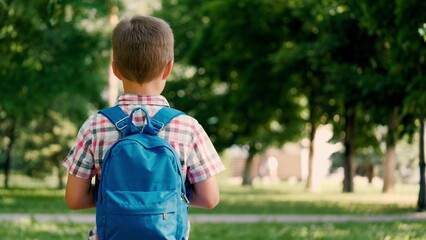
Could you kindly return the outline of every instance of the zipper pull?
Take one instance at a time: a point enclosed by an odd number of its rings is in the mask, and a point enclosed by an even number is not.
[[[190,201],[189,200],[186,196],[187,195],[182,192],[181,194],[182,200],[183,198],[188,205],[189,205]]]

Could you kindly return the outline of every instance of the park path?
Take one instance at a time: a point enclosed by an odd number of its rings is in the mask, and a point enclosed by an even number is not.
[[[426,221],[426,213],[407,213],[405,214],[379,215],[290,215],[274,215],[252,214],[190,214],[190,221],[194,223],[238,223],[245,224],[265,222],[288,223],[334,223],[357,222],[379,222],[402,221]],[[50,221],[58,222],[89,223],[95,223],[95,214],[36,214],[14,213],[5,213],[0,215],[0,222],[5,221],[19,222],[24,221],[49,222]]]

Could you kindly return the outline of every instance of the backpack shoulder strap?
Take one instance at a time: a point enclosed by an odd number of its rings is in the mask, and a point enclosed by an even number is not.
[[[128,121],[129,116],[118,106],[115,106],[101,110],[98,112],[108,118],[123,135],[126,136],[134,133],[134,126],[127,127]],[[181,111],[168,107],[163,107],[151,118],[152,128],[146,127],[142,130],[146,133],[153,134],[155,135],[174,118],[180,115],[185,114]]]
[[[127,125],[127,121],[125,120],[129,117],[118,105],[111,107],[103,109],[98,112],[99,113],[105,116],[110,122],[114,124],[117,129],[118,130],[125,136],[128,134],[127,129],[128,131]],[[95,203],[97,202],[100,180],[98,176],[96,174],[95,185]]]
[[[157,121],[162,123],[164,128],[172,119],[180,115],[184,115],[185,113],[176,109],[168,107],[164,107],[158,111],[152,118],[152,122],[154,125]],[[191,184],[188,177],[185,178],[184,186],[182,190],[186,199],[187,203],[188,202],[190,201],[193,189],[193,184]],[[182,173],[180,167],[179,169],[179,173],[182,177]]]
[[[181,111],[168,107],[163,107],[151,118],[151,122],[153,127],[153,130],[156,134],[174,118],[180,115],[181,115],[185,114]]]
[[[100,110],[99,113],[103,115],[111,121],[115,126],[124,136],[128,135],[129,131],[129,129],[127,126],[127,121],[126,121],[129,117],[118,105]]]
[[[162,108],[151,118],[166,125],[174,118],[180,115],[181,115],[185,114],[183,112],[173,108],[168,107],[164,107]]]

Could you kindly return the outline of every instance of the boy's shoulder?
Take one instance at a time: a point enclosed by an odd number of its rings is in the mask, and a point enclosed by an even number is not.
[[[190,135],[198,135],[200,132],[204,132],[204,130],[200,123],[199,124],[198,120],[191,116],[186,114],[178,116],[172,120],[166,128],[168,127],[172,128],[176,128],[180,131],[185,132]]]
[[[168,124],[175,126],[173,127],[181,128],[185,128],[198,129],[203,127],[201,125],[197,119],[185,113],[185,114],[180,115],[171,120],[172,121]],[[113,124],[108,120],[108,118],[102,114],[98,111],[99,112],[93,113],[86,119],[86,120],[83,125],[87,128],[96,128],[108,126]]]

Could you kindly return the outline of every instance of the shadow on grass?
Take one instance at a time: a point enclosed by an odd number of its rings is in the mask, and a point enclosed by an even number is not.
[[[416,194],[411,193],[397,194],[383,194],[379,192],[363,192],[347,194],[338,192],[337,190],[325,190],[320,193],[311,193],[307,192],[301,187],[291,187],[284,185],[276,186],[249,187],[235,186],[226,186],[222,188],[220,205],[212,210],[206,210],[194,208],[190,208],[190,213],[217,214],[329,214],[362,214],[360,215],[411,213],[416,211]],[[77,211],[70,210],[66,205],[64,199],[64,190],[51,189],[45,188],[13,188],[11,189],[0,189],[0,213],[94,213],[94,209],[89,210]]]
[[[47,188],[25,188],[16,187],[8,189],[0,189],[0,213],[61,213],[76,212],[69,209],[66,205],[64,198],[64,190],[53,189]],[[86,210],[78,212],[85,213],[94,212],[94,210]]]

